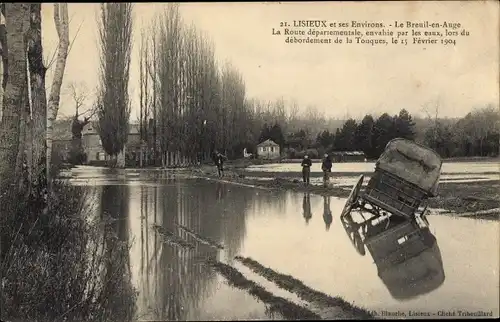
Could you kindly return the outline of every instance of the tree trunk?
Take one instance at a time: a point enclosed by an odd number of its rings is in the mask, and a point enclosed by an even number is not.
[[[19,124],[22,111],[26,104],[26,93],[27,83],[26,74],[25,37],[29,27],[29,4],[23,3],[5,3],[5,11],[8,51],[8,78],[5,92],[2,119],[0,125],[0,195],[14,183],[14,178],[19,178],[19,174],[15,172],[16,161],[19,142]]]
[[[30,29],[28,35],[28,51],[27,55],[29,66],[29,76],[31,92],[31,108],[32,112],[30,122],[30,131],[31,141],[28,158],[31,158],[31,166],[29,170],[31,182],[36,183],[42,173],[45,166],[46,148],[45,140],[46,130],[47,108],[45,81],[45,75],[46,69],[43,63],[43,55],[41,33],[41,3],[30,4]]]
[[[124,168],[125,166],[125,162],[126,148],[124,147],[122,151],[120,151],[116,157],[116,167],[119,168]]]
[[[53,123],[57,117],[59,105],[61,89],[68,52],[69,42],[69,34],[68,11],[67,3],[54,3],[54,20],[59,39],[58,53],[55,71],[48,103],[47,118],[46,145],[46,163],[47,179],[50,185],[50,174],[52,147]]]

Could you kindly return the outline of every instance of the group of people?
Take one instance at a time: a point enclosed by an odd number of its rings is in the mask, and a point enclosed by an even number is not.
[[[328,154],[325,154],[323,159],[322,162],[322,166],[321,166],[323,173],[323,184],[326,188],[328,186],[329,180],[330,175],[333,164],[333,162],[331,158]],[[305,155],[303,160],[302,161],[301,165],[302,167],[302,171],[303,181],[306,186],[309,185],[310,181],[310,169],[312,165],[312,162],[308,155]]]
[[[321,168],[323,172],[323,184],[326,188],[329,183],[329,179],[331,171],[333,164],[331,157],[327,154],[325,154],[323,159]],[[306,186],[310,184],[310,174],[312,162],[308,155],[305,155],[303,159],[301,164],[302,170],[303,181]],[[219,177],[222,177],[224,175],[223,162],[227,159],[224,155],[217,151],[214,151],[213,156],[213,160],[217,167]]]

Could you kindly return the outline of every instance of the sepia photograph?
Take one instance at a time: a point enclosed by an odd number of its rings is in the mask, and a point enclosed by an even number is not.
[[[0,3],[0,322],[108,322],[272,320],[455,319],[499,319],[500,309],[500,2],[495,0],[473,1],[365,1],[45,3]]]

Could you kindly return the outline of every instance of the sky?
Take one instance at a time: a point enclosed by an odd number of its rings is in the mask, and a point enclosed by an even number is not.
[[[240,71],[246,84],[246,97],[269,101],[282,98],[289,102],[296,101],[302,110],[312,105],[328,116],[339,118],[351,117],[358,118],[368,113],[376,115],[386,112],[393,114],[404,108],[414,115],[425,115],[425,110],[434,112],[435,106],[439,106],[439,117],[462,117],[475,108],[490,104],[499,105],[499,1],[462,2],[458,1],[400,2],[368,2],[218,3],[181,3],[180,10],[184,21],[188,24],[193,23],[214,42],[217,59],[221,62],[228,60]],[[280,21],[316,19],[340,22],[356,20],[392,24],[396,21],[412,21],[459,22],[471,35],[458,38],[455,46],[434,45],[382,46],[335,44],[286,44],[283,36],[272,35],[272,28],[278,29]],[[96,13],[100,5],[91,3],[69,3],[70,40],[74,40],[66,65],[59,117],[71,115],[74,111],[74,105],[65,88],[71,83],[90,92],[97,86],[99,57],[98,53]],[[138,52],[141,28],[148,26],[154,16],[164,8],[164,3],[136,3],[134,7],[134,40],[130,80],[130,94],[133,102],[131,119],[136,118],[138,113]],[[57,38],[53,18],[53,4],[42,3],[42,31],[44,54],[47,63],[57,48]],[[51,82],[54,63],[47,72],[47,81]],[[87,102],[88,108],[92,103],[92,96]]]

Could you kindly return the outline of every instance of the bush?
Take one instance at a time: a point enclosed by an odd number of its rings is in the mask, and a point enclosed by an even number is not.
[[[93,220],[89,196],[83,187],[71,186],[63,182],[54,182],[52,193],[47,194],[45,187],[34,187],[30,196],[12,191],[0,199],[1,248],[0,252],[3,290],[0,301],[2,320],[43,321],[127,321],[133,318],[135,306],[135,295],[130,282],[123,282],[125,262],[128,255],[128,243],[109,243],[110,239],[115,241],[114,232],[107,229],[104,235]],[[116,307],[110,300],[122,299],[127,303]]]

